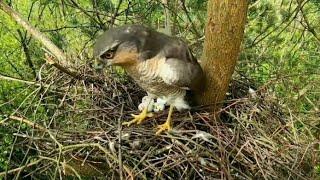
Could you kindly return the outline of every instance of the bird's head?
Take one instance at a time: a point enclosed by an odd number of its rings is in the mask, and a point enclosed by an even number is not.
[[[94,46],[94,55],[97,60],[103,65],[110,65],[125,66],[133,64],[139,59],[139,50],[144,44],[147,33],[146,28],[142,26],[136,25],[132,25],[128,26],[123,26],[118,28],[114,28],[110,29],[99,36]]]

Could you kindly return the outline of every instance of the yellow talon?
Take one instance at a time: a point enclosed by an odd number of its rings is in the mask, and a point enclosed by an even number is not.
[[[169,111],[167,119],[165,123],[158,126],[158,130],[159,129],[156,133],[156,135],[158,135],[162,132],[166,130],[170,131],[171,129],[172,131],[172,124],[171,126],[172,122],[172,118],[171,118],[173,110],[173,106],[171,104]]]
[[[159,129],[156,133],[156,135],[158,135],[162,132],[166,130],[170,131],[172,128],[172,127],[169,122],[166,121],[165,123],[158,126],[158,130]]]
[[[153,115],[152,113],[148,113],[147,111],[147,107],[145,108],[144,109],[139,115],[130,114],[135,118],[133,120],[126,122],[122,123],[122,125],[125,125],[130,126],[132,124],[137,123],[135,124],[140,124],[148,117],[152,117]]]

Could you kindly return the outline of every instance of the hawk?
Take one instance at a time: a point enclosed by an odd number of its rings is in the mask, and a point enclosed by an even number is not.
[[[94,46],[94,55],[102,64],[120,66],[135,80],[138,85],[146,91],[148,95],[149,103],[156,98],[161,98],[170,106],[168,116],[166,122],[158,127],[157,135],[164,131],[172,129],[172,114],[175,107],[179,111],[190,109],[190,103],[187,99],[190,94],[198,93],[203,90],[204,82],[204,76],[203,71],[196,58],[195,58],[185,42],[178,38],[169,36],[147,27],[140,25],[127,25],[115,28],[111,28],[98,37]],[[147,105],[144,105],[142,112],[138,115],[133,115],[134,119],[123,123],[123,125],[139,124],[152,115]]]

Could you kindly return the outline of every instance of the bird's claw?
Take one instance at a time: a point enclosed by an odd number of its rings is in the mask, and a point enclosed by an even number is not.
[[[166,121],[165,123],[158,126],[158,132],[157,130],[156,135],[158,135],[162,133],[163,131],[167,130],[168,131],[172,130],[172,125],[171,127],[170,121]]]
[[[132,120],[127,122],[123,122],[122,125],[126,125],[129,126],[133,124],[141,124],[147,117],[151,117],[154,115],[151,113],[145,113],[143,112],[138,115],[132,114],[130,115],[134,117],[134,119]]]

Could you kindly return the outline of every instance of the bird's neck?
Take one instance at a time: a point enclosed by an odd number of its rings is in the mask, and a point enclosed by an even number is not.
[[[133,79],[138,80],[140,74],[139,69],[139,65],[140,67],[139,63],[135,63],[133,64],[126,64],[121,66],[128,74],[128,75],[132,77]]]

